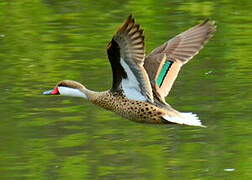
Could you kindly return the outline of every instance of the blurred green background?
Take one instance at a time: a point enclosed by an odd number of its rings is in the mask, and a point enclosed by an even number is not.
[[[252,179],[252,133],[252,114],[251,110],[252,100],[252,52],[251,48],[252,36],[252,0],[221,0],[215,1],[183,0],[101,0],[97,1],[85,0],[0,0],[0,86],[1,90],[0,103],[0,180],[41,180],[116,179],[149,180],[188,179],[206,180],[211,179]],[[147,53],[168,39],[207,18],[215,20],[218,26],[217,32],[204,49],[189,63],[183,68],[167,100],[172,106],[180,111],[191,111],[197,113],[208,129],[175,125],[161,126],[134,123],[95,106],[82,99],[66,97],[50,97],[40,95],[44,91],[50,89],[61,79],[72,79],[81,82],[91,89],[101,91],[111,87],[111,70],[106,53],[106,46],[115,31],[131,12],[145,30],[146,48]]]

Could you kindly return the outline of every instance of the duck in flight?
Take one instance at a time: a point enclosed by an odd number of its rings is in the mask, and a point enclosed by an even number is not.
[[[113,84],[111,89],[103,92],[96,92],[88,89],[83,85],[78,82],[70,80],[64,80],[58,83],[53,90],[44,92],[45,95],[63,95],[67,96],[80,97],[88,100],[94,104],[116,113],[125,118],[138,122],[144,123],[167,124],[172,123],[196,126],[203,126],[197,115],[190,113],[182,113],[172,108],[165,100],[182,66],[195,56],[203,47],[212,35],[216,28],[213,21],[207,20],[185,31],[166,42],[152,51],[149,55],[145,56],[144,41],[143,31],[138,23],[137,25],[131,14],[114,35],[112,39],[108,44],[107,49],[107,54],[112,68],[113,80]]]

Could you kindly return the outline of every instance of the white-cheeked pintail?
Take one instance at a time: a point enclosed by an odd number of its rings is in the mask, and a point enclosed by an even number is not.
[[[207,20],[174,37],[152,51],[149,55],[145,56],[144,41],[143,31],[138,24],[136,24],[134,19],[131,14],[114,35],[107,47],[107,54],[112,68],[113,78],[113,84],[111,89],[103,92],[96,92],[88,89],[78,82],[70,80],[64,80],[58,83],[54,89],[43,93],[46,95],[63,95],[68,96],[81,97],[90,101],[94,104],[116,113],[126,118],[137,122],[163,124],[175,123],[196,126],[203,126],[197,116],[192,113],[181,113],[171,107],[165,100],[182,66],[195,56],[203,47],[212,35],[216,28],[213,21]]]

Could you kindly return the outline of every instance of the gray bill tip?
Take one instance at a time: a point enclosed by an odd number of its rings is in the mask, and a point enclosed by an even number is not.
[[[44,90],[43,95],[51,95],[51,94],[53,90],[47,90],[49,91],[45,91]]]

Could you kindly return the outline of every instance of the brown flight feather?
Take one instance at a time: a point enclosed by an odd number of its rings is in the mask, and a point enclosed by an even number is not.
[[[171,39],[155,49],[146,57],[144,65],[150,79],[154,96],[155,94],[156,101],[161,101],[159,102],[165,103],[165,98],[168,94],[175,80],[182,65],[186,63],[196,55],[203,47],[212,36],[216,29],[213,21],[206,20],[202,23],[195,26],[186,31],[185,31]],[[162,68],[164,63],[169,60],[174,62],[171,67],[164,80],[161,87],[158,87],[156,81],[160,71]]]
[[[140,27],[140,25],[136,24],[134,19],[131,14],[124,23],[118,30],[114,36],[109,44],[108,49],[108,56],[112,66],[113,71],[117,71],[118,67],[123,67],[120,63],[121,59],[127,64],[135,76],[139,84],[139,88],[141,89],[141,94],[146,97],[149,102],[153,102],[153,96],[151,87],[148,76],[143,66],[145,56],[144,49],[144,38],[143,31]],[[117,86],[121,85],[118,81],[122,82],[121,79],[126,77],[119,78],[114,75],[113,78],[115,79],[117,78]],[[110,55],[117,51],[116,56],[112,56]],[[112,63],[117,62],[117,67]],[[120,73],[114,73],[120,76]],[[124,69],[119,70],[125,72]],[[113,88],[118,89],[118,87],[117,88],[113,86]]]

